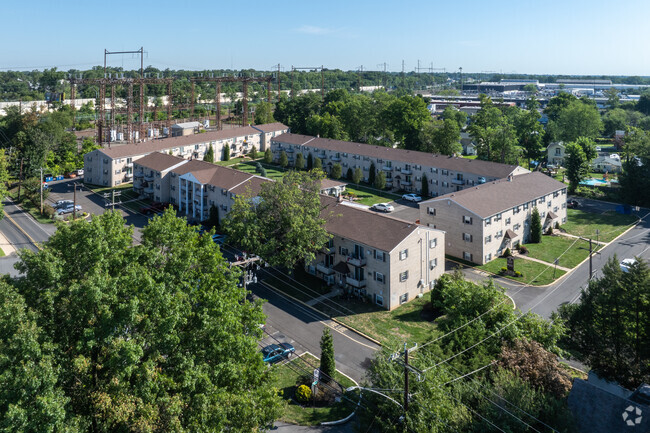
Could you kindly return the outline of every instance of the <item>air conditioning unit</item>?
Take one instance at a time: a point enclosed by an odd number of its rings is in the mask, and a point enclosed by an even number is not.
[[[420,279],[418,285],[420,287],[424,286],[425,285],[425,281],[424,279]]]

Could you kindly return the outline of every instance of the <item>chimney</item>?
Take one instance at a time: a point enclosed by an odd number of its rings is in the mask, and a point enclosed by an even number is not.
[[[508,179],[509,182],[512,182],[513,180],[513,175],[509,175],[507,179]]]

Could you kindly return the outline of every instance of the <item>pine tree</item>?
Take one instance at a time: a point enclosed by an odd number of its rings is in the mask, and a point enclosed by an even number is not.
[[[337,164],[334,164],[331,170],[330,176],[334,179],[340,179],[340,178],[342,175],[342,168],[340,164],[336,163]]]
[[[322,170],[322,161],[320,158],[316,157],[313,162],[313,169]]]
[[[375,184],[376,172],[376,168],[374,163],[371,163],[368,178],[368,182],[370,185],[374,185]]]
[[[302,153],[298,152],[296,156],[296,159],[294,165],[295,169],[300,170],[304,169],[304,158]]]
[[[426,175],[423,175],[421,181],[422,182],[421,187],[421,193],[423,197],[428,197],[429,195],[428,179],[427,179]]]
[[[307,170],[311,170],[313,167],[313,157],[311,153],[309,153],[307,159]]]
[[[223,149],[223,161],[229,161],[230,159],[230,146],[227,144],[226,144]]]
[[[285,151],[281,151],[279,162],[279,163],[282,168],[286,168],[288,164],[288,157]]]
[[[272,153],[270,149],[271,148],[267,148],[264,153],[264,162],[268,164],[272,163],[273,157]]]
[[[253,159],[257,159],[258,155],[257,149],[255,145],[253,145],[251,150],[250,153],[250,157]]]
[[[320,341],[321,355],[320,363],[321,381],[328,382],[333,378],[336,371],[333,342],[333,339],[329,328],[325,327]]]
[[[358,167],[356,168],[355,168],[352,181],[356,184],[358,185],[361,181],[363,178],[362,168]]]
[[[353,181],[354,177],[354,174],[352,169],[351,167],[347,169],[346,175],[346,179],[349,181]]]
[[[380,171],[378,175],[376,176],[374,184],[375,188],[381,190],[385,189],[386,185],[386,177],[383,171]]]
[[[531,217],[530,232],[530,240],[529,238],[530,243],[540,243],[542,238],[542,228],[540,215],[537,207],[534,207]]]
[[[204,156],[203,160],[207,162],[214,163],[214,148],[213,150],[212,144],[210,144],[208,149],[204,155]]]

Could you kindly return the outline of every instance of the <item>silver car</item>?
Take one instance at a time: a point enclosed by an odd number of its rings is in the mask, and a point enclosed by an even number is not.
[[[386,213],[394,211],[394,207],[389,203],[377,203],[372,206],[371,209],[378,211],[386,212]]]

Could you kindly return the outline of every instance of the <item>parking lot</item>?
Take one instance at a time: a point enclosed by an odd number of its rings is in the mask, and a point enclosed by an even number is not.
[[[390,216],[395,218],[400,219],[411,222],[416,222],[419,218],[419,207],[417,203],[410,202],[402,199],[400,199],[389,203],[394,207],[394,211],[387,213],[381,211],[377,211],[373,209],[369,209],[370,211]]]

